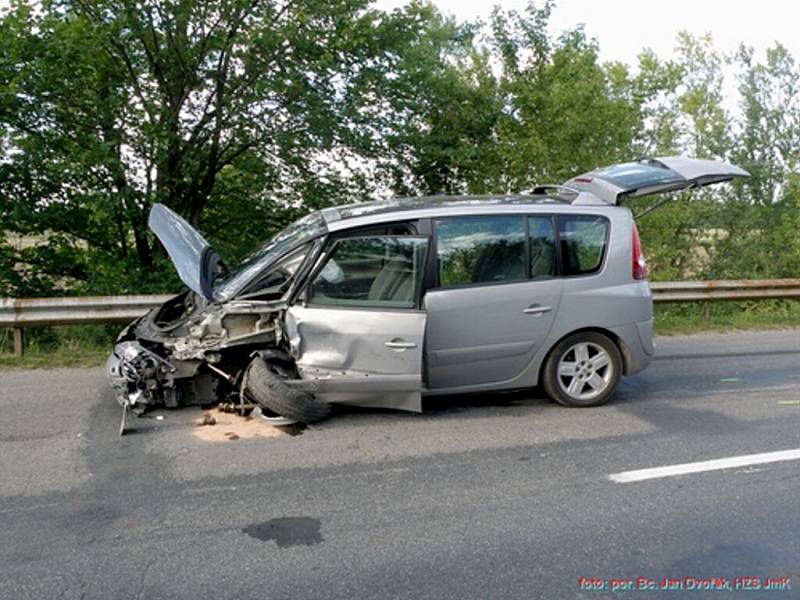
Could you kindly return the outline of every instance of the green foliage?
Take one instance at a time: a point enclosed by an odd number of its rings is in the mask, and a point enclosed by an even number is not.
[[[689,334],[701,331],[729,331],[753,329],[780,329],[792,327],[800,327],[800,300],[759,300],[757,301],[745,301],[712,303],[705,307],[700,303],[656,305],[654,312],[654,333],[658,335]]]
[[[164,202],[199,228],[231,263],[311,209],[391,194],[482,193],[517,192],[541,183],[560,182],[581,171],[646,155],[682,154],[727,159],[752,171],[749,182],[683,195],[642,219],[639,224],[653,279],[794,276],[800,268],[798,225],[800,141],[800,68],[786,49],[777,44],[760,63],[746,46],[730,57],[719,53],[709,36],[679,35],[675,60],[664,60],[645,50],[634,65],[600,62],[599,45],[580,28],[549,34],[551,0],[515,12],[495,9],[487,23],[459,23],[419,0],[391,12],[378,11],[366,0],[48,0],[13,0],[0,17],[0,293],[16,296],[172,291],[180,286],[168,259],[145,227],[152,203]],[[724,66],[736,67],[742,110],[733,114],[722,95]],[[662,199],[633,201],[635,213]],[[21,237],[37,243],[21,247],[14,241]]]
[[[345,164],[373,159],[384,142],[383,130],[424,91],[409,78],[424,79],[432,69],[442,69],[435,52],[449,41],[454,29],[429,7],[418,3],[390,14],[372,10],[362,0],[304,0],[291,2],[230,0],[151,0],[134,4],[120,0],[63,0],[32,8],[33,2],[15,1],[0,22],[0,184],[0,231],[41,238],[41,245],[22,252],[3,249],[2,280],[16,293],[156,291],[175,282],[145,224],[152,203],[163,202],[200,227],[233,258],[244,253],[291,219],[313,208],[367,197],[368,179]],[[382,98],[403,99],[384,104]]]
[[[86,367],[101,365],[108,356],[108,350],[119,332],[117,326],[81,325],[51,328],[36,328],[26,329],[26,353],[22,356],[13,355],[12,331],[8,329],[0,329],[0,369],[9,367],[24,368]]]

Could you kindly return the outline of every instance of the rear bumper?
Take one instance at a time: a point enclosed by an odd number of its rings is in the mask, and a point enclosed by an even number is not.
[[[632,375],[645,369],[651,363],[654,352],[654,344],[652,338],[652,319],[610,329],[619,339],[624,362],[624,375]]]

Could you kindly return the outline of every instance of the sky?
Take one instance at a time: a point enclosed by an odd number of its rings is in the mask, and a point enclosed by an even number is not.
[[[551,20],[551,33],[555,34],[583,23],[588,34],[599,41],[602,60],[617,60],[631,64],[635,63],[637,54],[646,47],[653,49],[659,57],[667,58],[673,53],[677,31],[684,30],[697,34],[710,32],[718,48],[727,52],[734,52],[742,41],[755,49],[758,57],[763,57],[764,51],[778,41],[788,48],[794,56],[800,59],[800,3],[795,0],[759,0],[747,2],[732,0],[557,0]],[[493,6],[498,5],[505,9],[523,10],[528,0],[431,0],[444,13],[456,16],[459,20],[472,20],[489,15]],[[375,5],[380,8],[389,9],[404,5],[408,0],[376,0]],[[0,0],[0,10],[8,8],[9,0]]]
[[[788,48],[795,57],[800,58],[800,4],[794,0],[759,0],[752,2],[713,0],[557,0],[551,20],[551,34],[583,24],[588,35],[599,41],[601,59],[634,63],[639,52],[646,47],[652,48],[659,57],[667,58],[673,54],[677,32],[684,30],[697,34],[711,33],[717,47],[726,52],[734,52],[742,42],[754,48],[758,57],[763,57],[766,49],[778,41]],[[443,13],[453,15],[462,21],[488,16],[493,5],[499,5],[505,9],[523,10],[527,0],[500,0],[484,2],[471,0],[432,0]],[[376,0],[379,8],[394,8],[405,4],[405,0]]]

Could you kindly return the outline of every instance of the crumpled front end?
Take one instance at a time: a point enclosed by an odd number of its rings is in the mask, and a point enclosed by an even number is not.
[[[210,304],[196,294],[185,293],[170,300],[124,329],[106,363],[106,373],[118,403],[127,408],[143,411],[156,406],[172,407],[197,404],[208,404],[225,400],[232,395],[238,395],[238,384],[253,352],[274,347],[281,336],[279,324],[281,306],[275,303],[263,302],[232,301],[224,304]]]
[[[119,404],[133,408],[157,404],[176,405],[174,373],[178,370],[169,362],[143,346],[137,341],[126,341],[117,344],[106,362],[106,372]]]

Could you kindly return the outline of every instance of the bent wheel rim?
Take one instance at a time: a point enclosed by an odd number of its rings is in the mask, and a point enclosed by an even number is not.
[[[561,357],[558,363],[557,380],[562,391],[571,398],[583,401],[595,399],[606,391],[611,383],[614,373],[614,367],[608,352],[597,344],[590,342],[580,342],[570,347]]]
[[[263,409],[261,407],[257,407],[253,413],[271,425],[277,427],[298,424],[297,420],[275,414],[270,411],[269,412],[273,414],[265,414]]]

